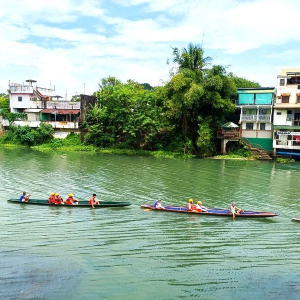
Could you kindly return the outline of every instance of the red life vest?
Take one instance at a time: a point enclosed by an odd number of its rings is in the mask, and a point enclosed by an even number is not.
[[[50,195],[48,199],[48,203],[53,203],[53,201],[55,198],[55,196],[51,195]]]
[[[52,201],[52,203],[57,204],[61,204],[62,202],[62,200],[60,196],[58,197],[54,197]]]
[[[68,205],[72,205],[73,203],[73,197],[68,197],[66,200],[66,204]]]

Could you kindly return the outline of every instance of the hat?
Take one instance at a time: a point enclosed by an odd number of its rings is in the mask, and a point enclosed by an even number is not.
[[[72,197],[73,197],[73,193],[72,195],[71,193],[67,196]]]
[[[189,199],[189,202],[193,202],[193,199]]]
[[[202,204],[202,202],[200,201],[196,202],[199,204]]]
[[[51,194],[52,196],[56,194],[54,193],[53,191]]]

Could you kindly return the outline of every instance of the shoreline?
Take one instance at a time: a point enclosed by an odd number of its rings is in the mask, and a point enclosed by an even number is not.
[[[247,157],[224,155],[219,155],[207,157],[203,157],[195,155],[182,153],[159,150],[154,151],[146,150],[117,149],[111,148],[101,148],[90,145],[73,145],[67,146],[53,147],[48,144],[44,144],[30,147],[16,144],[0,144],[0,148],[14,149],[21,148],[29,148],[33,150],[44,152],[89,152],[106,154],[113,155],[143,156],[153,157],[160,158],[199,159],[210,159],[219,160],[223,159],[228,160],[257,160],[253,157]]]

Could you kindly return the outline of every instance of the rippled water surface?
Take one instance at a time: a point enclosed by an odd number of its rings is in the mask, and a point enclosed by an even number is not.
[[[106,155],[86,153],[43,153],[27,150],[12,150],[0,149],[0,271],[0,299],[211,299],[300,299],[300,262],[299,258],[300,224],[292,222],[290,218],[300,216],[299,194],[300,184],[300,164],[282,165],[269,162],[206,160],[180,160]],[[279,212],[280,216],[268,219],[236,219],[147,211],[140,208],[142,203],[152,203],[159,197],[163,199],[163,204],[184,205],[188,198],[201,199],[206,207],[227,208],[233,200],[243,209]],[[71,191],[78,198],[87,200],[94,191],[100,196],[101,200],[129,201],[133,204],[127,208],[77,209],[62,207],[41,207],[6,203],[6,199],[19,197],[23,190],[30,192],[33,198],[45,198],[54,190],[65,196]]]

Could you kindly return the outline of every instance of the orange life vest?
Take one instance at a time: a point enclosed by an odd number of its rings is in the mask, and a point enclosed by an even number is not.
[[[72,205],[73,203],[73,197],[68,197],[66,200],[66,204],[68,205]]]
[[[53,201],[55,198],[55,196],[51,195],[50,197],[49,195],[48,202],[49,203],[53,203]]]

